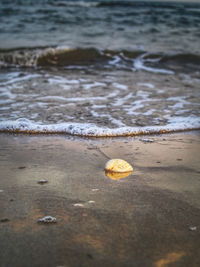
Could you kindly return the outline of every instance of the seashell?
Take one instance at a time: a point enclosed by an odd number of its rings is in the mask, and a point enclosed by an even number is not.
[[[122,173],[118,172],[119,173],[115,172],[107,171],[105,172],[107,176],[108,177],[113,180],[119,180],[127,177],[132,173],[130,172],[126,172]]]
[[[121,159],[112,159],[107,162],[105,166],[105,170],[108,172],[112,172],[121,173],[132,172],[133,170],[132,166],[127,162]]]

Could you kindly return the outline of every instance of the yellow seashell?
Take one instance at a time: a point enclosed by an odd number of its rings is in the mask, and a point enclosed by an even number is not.
[[[133,171],[133,169],[131,165],[127,162],[121,159],[114,159],[110,160],[106,163],[105,168],[106,171],[120,173],[124,173]]]
[[[107,171],[105,172],[108,177],[113,180],[119,180],[127,177],[132,173],[130,172],[123,172],[125,173],[115,172]]]

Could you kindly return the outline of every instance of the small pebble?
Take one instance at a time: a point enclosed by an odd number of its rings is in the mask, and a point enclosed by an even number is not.
[[[75,207],[84,207],[84,205],[80,203],[76,203],[72,205]]]
[[[145,143],[151,143],[155,141],[152,139],[142,138],[144,139],[141,139],[139,140]]]
[[[91,204],[95,203],[95,201],[91,200],[87,202]]]
[[[0,218],[0,222],[7,222],[11,221],[7,218],[2,218],[1,220]]]
[[[89,150],[93,150],[98,148],[95,146],[89,146],[87,147]]]
[[[42,179],[38,181],[38,184],[43,184],[48,183],[48,181],[44,179]]]
[[[48,223],[46,224],[51,223],[56,223],[57,221],[55,217],[49,216],[45,216],[45,217],[38,219],[38,223]]]
[[[91,254],[87,254],[87,256],[89,259],[93,259],[93,256]]]
[[[23,166],[19,166],[21,167],[18,167],[18,169],[25,169],[27,167]]]
[[[197,227],[196,226],[192,226],[188,228],[192,231],[196,231],[197,229]]]
[[[91,190],[94,192],[99,191],[99,189],[95,188]]]

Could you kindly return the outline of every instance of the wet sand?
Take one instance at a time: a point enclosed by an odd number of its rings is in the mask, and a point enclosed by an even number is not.
[[[131,138],[99,139],[83,139],[66,136],[52,136],[44,135],[36,136],[0,134],[0,141],[0,266],[4,267],[59,266],[67,267],[88,266],[124,266],[149,267],[178,266],[182,267],[200,266],[200,144],[199,131],[185,133],[157,136]],[[112,158],[121,158],[128,161],[135,169],[129,177],[112,179],[106,176],[104,169],[105,163]],[[47,224],[38,223],[38,219],[48,215],[57,218],[57,223]],[[42,184],[38,183],[42,178],[49,182]]]

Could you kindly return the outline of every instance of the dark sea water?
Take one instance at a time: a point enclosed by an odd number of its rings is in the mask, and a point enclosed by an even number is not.
[[[54,132],[94,136],[113,136],[146,133],[159,133],[169,131],[196,129],[200,128],[199,106],[200,86],[200,2],[159,1],[109,0],[74,1],[62,0],[0,0],[0,131],[7,131]]]

